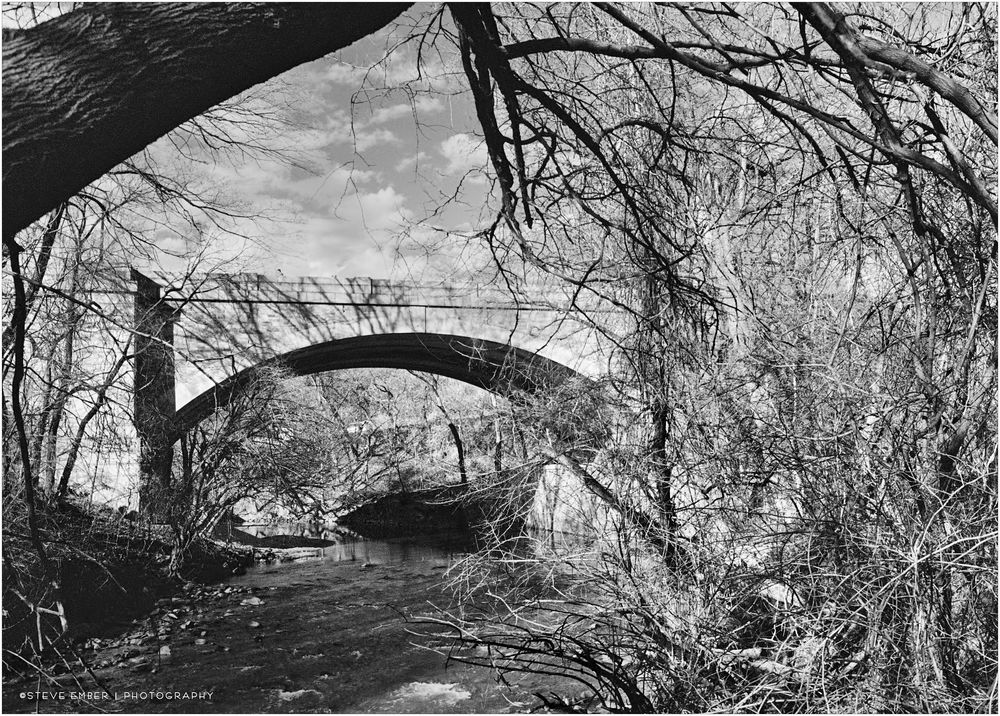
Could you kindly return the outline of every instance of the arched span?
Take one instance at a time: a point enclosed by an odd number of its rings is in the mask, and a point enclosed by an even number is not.
[[[257,371],[263,367],[280,366],[297,375],[308,375],[326,371],[359,368],[395,368],[427,372],[459,380],[496,393],[507,396],[521,392],[533,393],[547,387],[553,387],[573,378],[587,380],[573,369],[529,351],[497,342],[464,336],[430,333],[398,333],[338,339],[290,351],[243,370],[196,397],[177,411],[173,419],[174,430],[170,443],[174,442],[185,432],[220,408],[225,407],[252,382]]]

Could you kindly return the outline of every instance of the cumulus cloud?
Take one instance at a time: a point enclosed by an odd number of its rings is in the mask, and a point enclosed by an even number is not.
[[[222,237],[218,255],[241,262],[235,269],[268,274],[280,270],[286,275],[365,275],[383,278],[399,274],[407,262],[421,271],[453,262],[449,255],[440,256],[433,235],[422,235],[417,223],[430,204],[454,191],[445,173],[455,178],[487,164],[486,148],[471,134],[456,134],[469,124],[454,125],[470,114],[467,100],[433,93],[447,92],[448,82],[410,84],[417,94],[385,93],[373,112],[350,104],[371,66],[363,55],[349,63],[329,58],[297,68],[276,86],[289,122],[279,125],[277,143],[285,158],[270,154],[251,160],[235,154],[213,163],[200,164],[195,179],[204,190],[231,198],[236,208],[254,218],[232,220],[233,236]],[[416,57],[403,55],[372,71],[366,86],[371,88],[413,78]],[[179,261],[193,252],[180,229],[158,233],[155,239]],[[447,228],[472,219],[466,205],[455,205],[437,216]],[[463,192],[481,192],[483,180],[472,176],[463,183]],[[247,246],[238,242],[238,236],[250,237]],[[421,126],[413,128],[414,110]]]
[[[331,202],[327,212],[310,212],[301,216],[285,235],[285,243],[274,246],[278,264],[285,275],[327,275],[384,277],[392,275],[395,256],[394,246],[402,235],[413,213],[406,205],[406,197],[390,185],[375,191],[360,191],[351,193],[336,202]]]
[[[402,172],[419,165],[427,163],[430,159],[430,155],[423,151],[419,151],[414,154],[404,157],[396,164],[394,168],[396,172]]]
[[[431,113],[444,109],[444,102],[438,97],[426,95],[420,95],[413,101],[418,113]]]
[[[440,152],[447,163],[444,169],[445,174],[464,173],[473,169],[480,169],[484,167],[488,158],[487,150],[483,141],[469,134],[460,133],[441,141]]]
[[[401,104],[392,105],[378,109],[372,114],[371,123],[377,124],[395,120],[402,117],[411,116],[413,112],[413,107],[408,103],[399,103]]]
[[[385,251],[381,242],[369,237],[360,225],[340,217],[325,216],[311,216],[295,226],[290,236],[289,248],[279,260],[283,273],[288,276],[305,275],[373,276],[380,277],[390,275],[393,260],[390,252]]]
[[[356,127],[353,134],[354,146],[359,153],[375,147],[389,144],[395,144],[400,142],[399,138],[393,131],[383,128],[379,128],[373,129]]]
[[[335,62],[330,65],[324,74],[324,79],[334,84],[339,84],[360,85],[369,69],[360,67],[341,62]]]
[[[443,109],[445,104],[439,98],[426,95],[419,95],[410,102],[404,102],[380,108],[373,112],[370,123],[377,124],[396,120],[405,117],[412,117],[415,113],[418,119],[423,115],[434,113]]]
[[[406,197],[390,185],[373,192],[357,192],[346,197],[338,209],[338,214],[353,223],[360,224],[369,232],[376,231],[389,232],[401,230],[413,213],[406,207]]]

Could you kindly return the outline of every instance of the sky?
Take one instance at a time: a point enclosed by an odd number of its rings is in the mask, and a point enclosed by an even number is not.
[[[430,50],[425,45],[418,77],[416,43],[399,43],[416,28],[425,27],[440,4],[418,4],[393,25],[337,53],[296,68],[248,92],[250,103],[276,118],[259,132],[245,132],[234,114],[229,129],[269,150],[252,156],[233,152],[210,156],[196,148],[196,162],[179,160],[175,143],[162,139],[150,149],[157,162],[193,179],[192,186],[217,196],[257,219],[233,221],[225,227],[235,234],[210,230],[208,268],[230,272],[252,272],[277,277],[298,275],[436,280],[460,270],[469,244],[451,233],[472,231],[488,215],[483,206],[489,188],[483,172],[488,161],[485,147],[474,133],[478,126],[457,58],[448,41],[439,39]],[[196,250],[190,226],[164,225],[154,233],[163,269],[181,270]]]

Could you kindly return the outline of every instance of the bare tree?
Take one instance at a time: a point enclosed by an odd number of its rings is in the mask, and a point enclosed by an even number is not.
[[[524,275],[563,282],[574,313],[615,345],[611,364],[619,408],[596,455],[566,436],[581,435],[580,419],[567,419],[567,395],[535,407],[535,450],[562,464],[617,514],[601,556],[560,566],[576,580],[558,593],[564,605],[516,615],[492,644],[576,668],[608,707],[622,710],[693,709],[924,710],[944,704],[957,710],[995,710],[996,636],[996,9],[990,5],[663,5],[450,4],[414,39],[442,44],[450,40],[471,92],[495,179],[496,211],[480,237],[515,294]],[[32,455],[21,397],[29,297],[15,232],[171,127],[240,88],[231,76],[246,53],[279,44],[246,78],[251,83],[386,24],[400,8],[331,30],[332,8],[149,8],[86,9],[5,42],[5,79],[19,96],[36,86],[47,102],[15,101],[5,137],[15,144],[4,189],[45,186],[38,199],[8,201],[4,243],[14,287],[10,412],[26,476]],[[123,49],[98,45],[99,59],[47,50],[95,73],[93,97],[58,91],[64,65],[37,63],[48,82],[28,82],[47,39],[87,18],[149,27],[144,36],[170,37],[140,93],[106,59]],[[33,127],[32,107],[64,109],[64,99],[99,116],[71,133],[54,160],[80,156],[71,173],[23,138]],[[124,124],[190,90],[188,65],[205,59],[195,18],[214,17],[221,57],[205,92],[137,132]],[[496,488],[522,509],[531,476]],[[47,261],[45,231],[39,230],[37,268]],[[683,544],[683,559],[662,559],[668,547]],[[539,560],[537,571],[552,575],[557,567]]]
[[[251,500],[262,510],[270,504],[285,504],[301,507],[315,500],[325,486],[330,465],[327,456],[322,405],[310,405],[305,386],[294,387],[282,382],[289,378],[278,369],[260,370],[237,399],[182,436],[174,473],[168,486],[155,498],[167,508],[163,510],[175,536],[170,569],[177,572],[194,541],[209,534],[221,518],[241,502]]]
[[[351,44],[384,26],[405,9],[406,4],[273,5],[269,7],[233,4],[213,6],[178,3],[158,7],[127,3],[81,8],[25,30],[4,30],[3,83],[7,97],[4,133],[4,186],[8,199],[3,219],[5,243],[17,232],[177,126],[249,88],[295,66]]]
[[[873,704],[983,703],[997,663],[959,636],[966,620],[993,592],[958,564],[996,564],[985,544],[996,531],[994,516],[979,506],[995,502],[995,365],[996,133],[994,68],[996,13],[978,6],[860,9],[824,6],[599,6],[454,6],[458,43],[497,180],[500,207],[483,237],[495,255],[523,259],[497,268],[511,282],[531,270],[564,280],[580,296],[591,294],[632,318],[627,330],[594,321],[617,346],[622,403],[646,417],[613,441],[628,473],[653,477],[637,481],[686,547],[685,580],[698,575],[736,608],[753,580],[774,580],[795,595],[796,610],[809,629],[748,637],[739,647],[773,649],[787,666],[833,620],[838,637],[811,643],[844,660],[849,686]],[[647,589],[655,569],[622,557],[633,587],[604,597],[634,614],[651,642],[663,625],[642,615],[646,604],[672,600]],[[894,593],[894,610],[880,628],[862,627],[876,594]],[[926,556],[921,577],[909,580],[890,543]],[[718,612],[703,620],[671,621],[669,632],[711,635]],[[523,638],[574,661],[568,643],[529,629]],[[869,690],[861,674],[891,674]],[[783,667],[758,663],[770,680]],[[744,613],[746,635],[759,620]],[[693,651],[682,659],[721,659]],[[958,546],[976,543],[977,558]],[[870,648],[856,648],[862,632]]]

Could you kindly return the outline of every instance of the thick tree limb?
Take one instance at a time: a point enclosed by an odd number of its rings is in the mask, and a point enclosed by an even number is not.
[[[858,35],[856,39],[858,47],[862,50],[867,59],[877,61],[901,71],[910,73],[920,82],[936,92],[973,120],[978,127],[984,131],[995,145],[998,140],[997,115],[982,105],[969,89],[952,77],[904,50],[863,35]]]
[[[988,211],[995,225],[997,221],[997,205],[987,189],[972,176],[973,184],[959,173],[953,171],[915,150],[903,141],[880,97],[863,71],[868,61],[858,42],[856,34],[848,25],[845,17],[824,2],[793,3],[797,10],[820,34],[841,58],[857,93],[858,103],[869,117],[885,149],[881,151],[897,166],[902,183],[910,198],[911,210],[915,224],[922,221],[916,208],[915,191],[909,175],[908,164],[919,166],[932,171],[948,181]]]
[[[905,164],[919,167],[944,179],[987,211],[996,226],[997,220],[997,205],[991,194],[984,194],[968,183],[961,174],[898,140],[897,134],[883,121],[884,113],[870,115],[877,129],[876,136],[872,137],[854,127],[844,119],[789,95],[785,95],[718,70],[716,65],[677,50],[671,43],[657,36],[631,19],[615,4],[599,2],[594,4],[668,57],[708,78],[744,91],[759,102],[762,98],[789,106],[814,118],[845,134],[874,147],[897,166]],[[836,51],[839,46],[837,40],[839,36],[824,18],[809,21],[819,29],[825,40],[834,42]],[[842,59],[853,59],[855,66],[866,65],[866,59],[851,37],[852,43],[846,50],[846,54],[838,52]],[[811,11],[821,11],[828,16],[835,14],[821,3],[796,3],[799,12],[806,18]],[[858,75],[857,82],[861,88],[866,88],[867,78]],[[866,112],[877,107],[861,103]]]
[[[305,3],[263,4],[239,3],[94,3],[25,31],[4,31],[3,56],[3,231],[5,240],[164,134],[222,101],[298,65],[347,46],[387,25],[409,5],[405,3]]]

